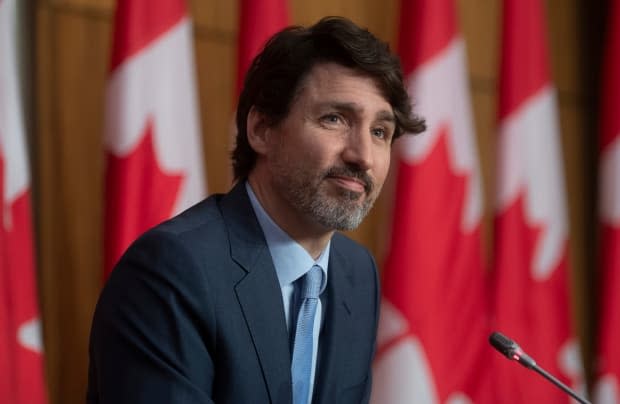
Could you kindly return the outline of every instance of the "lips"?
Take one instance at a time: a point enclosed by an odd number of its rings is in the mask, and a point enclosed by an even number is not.
[[[341,187],[353,192],[360,193],[364,192],[368,195],[370,195],[374,187],[371,177],[364,171],[355,169],[355,167],[346,167],[332,167],[325,173],[324,178],[330,179]]]
[[[357,178],[352,177],[340,176],[329,176],[330,179],[335,182],[340,186],[354,192],[362,193],[366,191],[367,185],[361,180]]]

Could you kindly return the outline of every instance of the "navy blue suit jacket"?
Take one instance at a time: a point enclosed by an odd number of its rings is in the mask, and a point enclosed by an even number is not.
[[[103,290],[96,308],[91,331],[89,377],[87,400],[90,404],[253,403],[289,404],[292,398],[290,369],[291,356],[280,288],[269,251],[244,187],[241,183],[228,194],[212,196],[176,217],[152,229],[139,238],[122,257]],[[374,353],[378,317],[379,291],[375,262],[367,250],[337,232],[331,244],[324,324],[321,334],[313,403],[364,403],[369,400],[371,381],[371,364]]]

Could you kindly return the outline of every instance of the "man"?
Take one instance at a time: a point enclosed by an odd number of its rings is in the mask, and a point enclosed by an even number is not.
[[[424,122],[413,116],[397,58],[390,54],[388,46],[344,18],[329,17],[308,28],[288,28],[275,35],[256,58],[247,75],[237,111],[238,140],[233,155],[236,184],[228,194],[211,197],[142,235],[121,258],[102,294],[95,313],[91,335],[88,403],[361,403],[369,400],[371,382],[370,369],[374,351],[378,317],[379,293],[375,262],[367,250],[335,231],[356,228],[371,207],[387,175],[392,141],[403,133],[418,133],[424,129]]]

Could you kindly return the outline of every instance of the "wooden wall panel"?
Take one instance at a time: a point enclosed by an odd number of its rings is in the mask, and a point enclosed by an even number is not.
[[[471,96],[473,108],[473,116],[478,145],[478,151],[480,159],[480,166],[482,178],[482,188],[484,206],[483,211],[483,222],[482,231],[487,260],[490,262],[492,255],[493,225],[493,206],[495,202],[495,190],[496,188],[494,171],[496,150],[496,97],[493,91],[494,87],[489,88],[490,79],[477,79],[473,81],[471,92]]]
[[[78,13],[83,17],[89,19],[98,16],[104,15],[109,18],[111,13],[114,12],[115,0],[38,0],[37,3],[42,7],[50,8],[58,12],[68,12],[74,14]]]
[[[562,97],[560,103],[560,122],[562,133],[562,138],[564,161],[564,170],[567,179],[566,187],[568,206],[570,262],[571,266],[570,271],[572,307],[576,324],[576,331],[582,343],[582,350],[585,360],[589,363],[592,357],[593,330],[588,328],[590,314],[593,309],[589,289],[594,263],[589,261],[590,256],[587,250],[589,239],[593,237],[595,220],[593,208],[589,199],[585,197],[586,182],[592,180],[592,174],[586,170],[587,160],[586,150],[582,146],[586,118],[584,105],[580,102]]]
[[[35,23],[37,27],[37,44],[46,46],[38,46],[36,53],[36,69],[35,75],[37,80],[36,91],[36,140],[34,144],[33,178],[34,192],[33,202],[37,227],[37,237],[39,276],[39,292],[43,329],[47,383],[50,397],[58,397],[57,373],[53,370],[59,368],[60,358],[60,342],[61,325],[58,321],[57,308],[60,296],[51,269],[56,256],[61,252],[59,245],[60,238],[55,235],[55,214],[59,205],[58,200],[54,196],[57,185],[55,179],[50,175],[45,175],[41,173],[51,173],[54,166],[54,156],[58,154],[58,148],[51,135],[41,136],[42,131],[49,132],[53,126],[54,115],[51,103],[52,95],[53,71],[52,66],[53,52],[47,41],[47,36],[52,30],[51,14],[48,9],[41,8],[36,11]]]
[[[103,99],[115,0],[39,0],[36,4],[36,119],[34,181],[41,284],[40,289],[44,325],[48,380],[52,404],[84,403],[88,335],[93,308],[100,288],[101,271],[103,162],[102,143]],[[587,289],[592,284],[593,230],[593,197],[586,192],[593,190],[592,147],[583,147],[593,142],[595,137],[592,84],[596,76],[588,40],[599,27],[592,23],[593,13],[586,20],[579,1],[548,0],[547,6],[553,75],[559,88],[561,124],[568,189],[575,305],[580,321],[579,331],[587,354],[591,351],[592,329],[592,292]],[[190,9],[194,19],[196,63],[209,192],[226,192],[231,182],[229,155],[233,114],[238,2],[223,0],[190,0]],[[496,123],[496,97],[501,4],[501,0],[458,0],[459,23],[466,41],[474,115],[484,183],[485,219],[484,225],[487,255],[491,257]],[[312,24],[324,15],[345,15],[392,44],[394,49],[398,14],[398,0],[290,0],[292,24]],[[350,234],[373,250],[380,265],[383,261],[391,217],[390,182],[374,210],[361,227]]]
[[[547,2],[546,12],[552,18],[548,18],[548,44],[551,55],[551,66],[553,79],[561,95],[568,94],[574,96],[583,93],[582,70],[588,67],[579,58],[581,46],[585,45],[580,39],[583,35],[583,27],[579,22],[578,0],[551,0]]]
[[[237,1],[205,0],[189,0],[191,14],[195,25],[201,29],[205,29],[230,35],[236,32],[238,9],[238,5]]]
[[[348,17],[358,24],[371,30],[373,33],[387,42],[394,43],[396,14],[396,0],[379,1],[373,0],[353,0],[317,1],[313,2],[301,0],[291,0],[291,4],[293,23],[303,25],[309,25],[314,23],[324,16],[331,15],[339,15]]]
[[[40,3],[38,10],[38,54],[41,62],[37,64],[38,115],[42,118],[38,124],[36,140],[40,162],[36,172],[41,185],[36,202],[40,232],[40,265],[42,284],[41,293],[43,310],[48,382],[52,402],[83,402],[86,382],[87,340],[93,308],[101,285],[102,203],[102,131],[103,85],[107,63],[110,31],[108,19],[94,18],[91,12],[86,19],[82,8],[54,8]]]
[[[468,65],[470,75],[477,82],[484,81],[485,86],[474,88],[472,92],[487,92],[491,94],[495,93],[494,83],[498,74],[499,53],[501,26],[501,2],[497,0],[458,0],[457,4],[459,13],[458,22],[466,42]]]
[[[551,74],[558,91],[561,137],[562,139],[570,231],[571,296],[577,334],[580,338],[583,356],[586,363],[586,377],[591,379],[594,331],[591,327],[590,317],[593,310],[592,295],[589,288],[593,283],[594,255],[591,251],[594,246],[591,240],[595,235],[595,199],[586,195],[590,181],[596,181],[596,173],[589,164],[593,148],[583,147],[588,138],[595,143],[598,135],[595,121],[589,117],[588,98],[593,95],[592,88],[595,83],[587,79],[589,71],[595,70],[599,63],[593,53],[587,58],[582,57],[587,51],[583,48],[593,46],[586,39],[587,24],[581,11],[579,1],[549,0],[547,4],[549,47],[551,55]]]
[[[66,323],[61,332],[64,341],[70,341],[80,335],[61,355],[69,365],[60,374],[59,384],[61,397],[83,397],[86,375],[87,337],[93,308],[100,284],[102,232],[101,208],[102,204],[102,138],[103,82],[108,64],[107,53],[100,51],[108,48],[109,38],[108,20],[86,20],[80,14],[60,13],[55,16],[57,53],[56,66],[57,91],[54,96],[56,107],[56,126],[51,134],[61,145],[62,151],[58,156],[58,172],[61,197],[61,211],[56,212],[64,231],[66,243],[62,248],[68,255],[59,259],[54,272],[65,281],[57,286],[61,289],[60,322]],[[73,322],[66,322],[65,316],[72,318]]]
[[[103,12],[107,12],[113,10],[115,4],[115,0],[46,0],[38,0],[42,3],[47,3],[56,9],[63,8],[71,9],[75,10],[77,9],[82,10],[85,8],[92,9],[96,9]]]
[[[208,186],[209,193],[223,193],[229,189],[232,182],[232,170],[229,157],[233,142],[233,105],[234,82],[236,76],[236,71],[232,66],[236,56],[233,36],[229,34],[225,40],[214,39],[207,36],[198,35],[196,39],[196,48],[201,118]]]

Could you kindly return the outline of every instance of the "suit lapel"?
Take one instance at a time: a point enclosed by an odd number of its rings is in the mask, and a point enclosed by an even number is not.
[[[229,229],[232,259],[238,263],[248,274],[236,285],[235,291],[255,347],[272,403],[289,403],[292,397],[290,368],[291,362],[283,303],[275,269],[261,229],[255,216],[243,183],[236,185],[222,201],[222,213]]]
[[[331,403],[335,399],[340,382],[339,378],[342,373],[340,370],[343,363],[342,358],[349,357],[350,347],[348,343],[348,335],[354,327],[351,316],[353,307],[349,297],[354,295],[351,290],[353,272],[345,259],[338,251],[335,237],[332,241],[332,253],[330,254],[327,304],[326,309],[323,329],[320,342],[320,362],[315,383],[315,391],[313,403]]]

